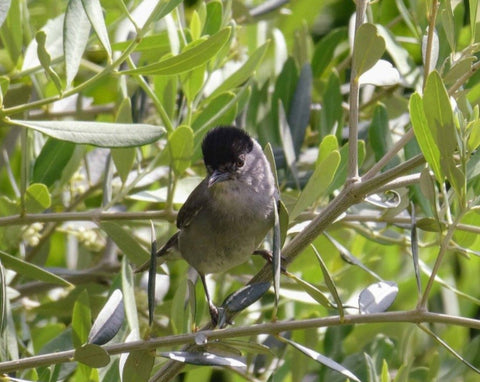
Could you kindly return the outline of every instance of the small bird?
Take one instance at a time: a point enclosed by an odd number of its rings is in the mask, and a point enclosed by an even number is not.
[[[217,127],[207,133],[202,143],[202,149],[207,176],[192,192],[178,213],[177,220],[178,230],[157,253],[157,257],[176,251],[198,272],[204,288],[212,321],[215,327],[218,321],[218,310],[211,300],[205,280],[206,274],[226,271],[247,261],[252,254],[259,254],[270,260],[271,256],[265,251],[256,250],[274,224],[274,208],[277,208],[278,192],[272,171],[260,145],[243,130],[235,127]]]

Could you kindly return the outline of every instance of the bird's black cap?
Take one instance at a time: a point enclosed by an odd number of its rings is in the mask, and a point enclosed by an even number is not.
[[[253,147],[253,142],[249,135],[243,130],[235,127],[227,126],[221,126],[210,130],[205,137],[202,144],[202,149],[205,165],[214,168],[218,168],[223,165],[227,164],[236,163],[240,155],[249,153]]]

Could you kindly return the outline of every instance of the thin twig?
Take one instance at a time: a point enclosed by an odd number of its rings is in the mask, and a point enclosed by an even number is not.
[[[275,334],[285,331],[301,330],[315,328],[339,326],[357,324],[386,323],[439,323],[476,329],[480,329],[480,320],[462,317],[416,310],[357,315],[334,316],[301,320],[287,320],[247,326],[213,330],[205,330],[201,332],[202,337],[207,338],[209,342],[231,338],[255,336],[261,334]],[[152,350],[161,347],[170,347],[195,343],[198,332],[160,337],[144,341],[142,340],[103,346],[102,348],[110,355],[125,353],[141,350]],[[12,361],[0,362],[0,373],[5,373],[43,366],[74,361],[75,350],[63,351],[29,357]]]

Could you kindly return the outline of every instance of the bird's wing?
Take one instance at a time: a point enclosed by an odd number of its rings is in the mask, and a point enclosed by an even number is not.
[[[185,202],[179,211],[177,217],[177,227],[181,229],[188,226],[194,217],[205,207],[208,197],[208,179],[206,178],[194,189]]]

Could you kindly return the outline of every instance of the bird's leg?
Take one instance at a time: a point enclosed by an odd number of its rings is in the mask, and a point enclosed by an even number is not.
[[[219,316],[218,308],[214,305],[210,297],[207,286],[205,276],[206,275],[200,274],[199,275],[202,282],[205,293],[207,300],[211,317],[212,323],[214,327],[216,326],[218,322]]]
[[[258,249],[253,252],[253,255],[259,255],[263,257],[266,261],[272,264],[273,262],[273,257],[272,252],[264,249]],[[288,272],[287,271],[285,266],[286,260],[282,255],[281,257],[281,271],[284,273]]]

